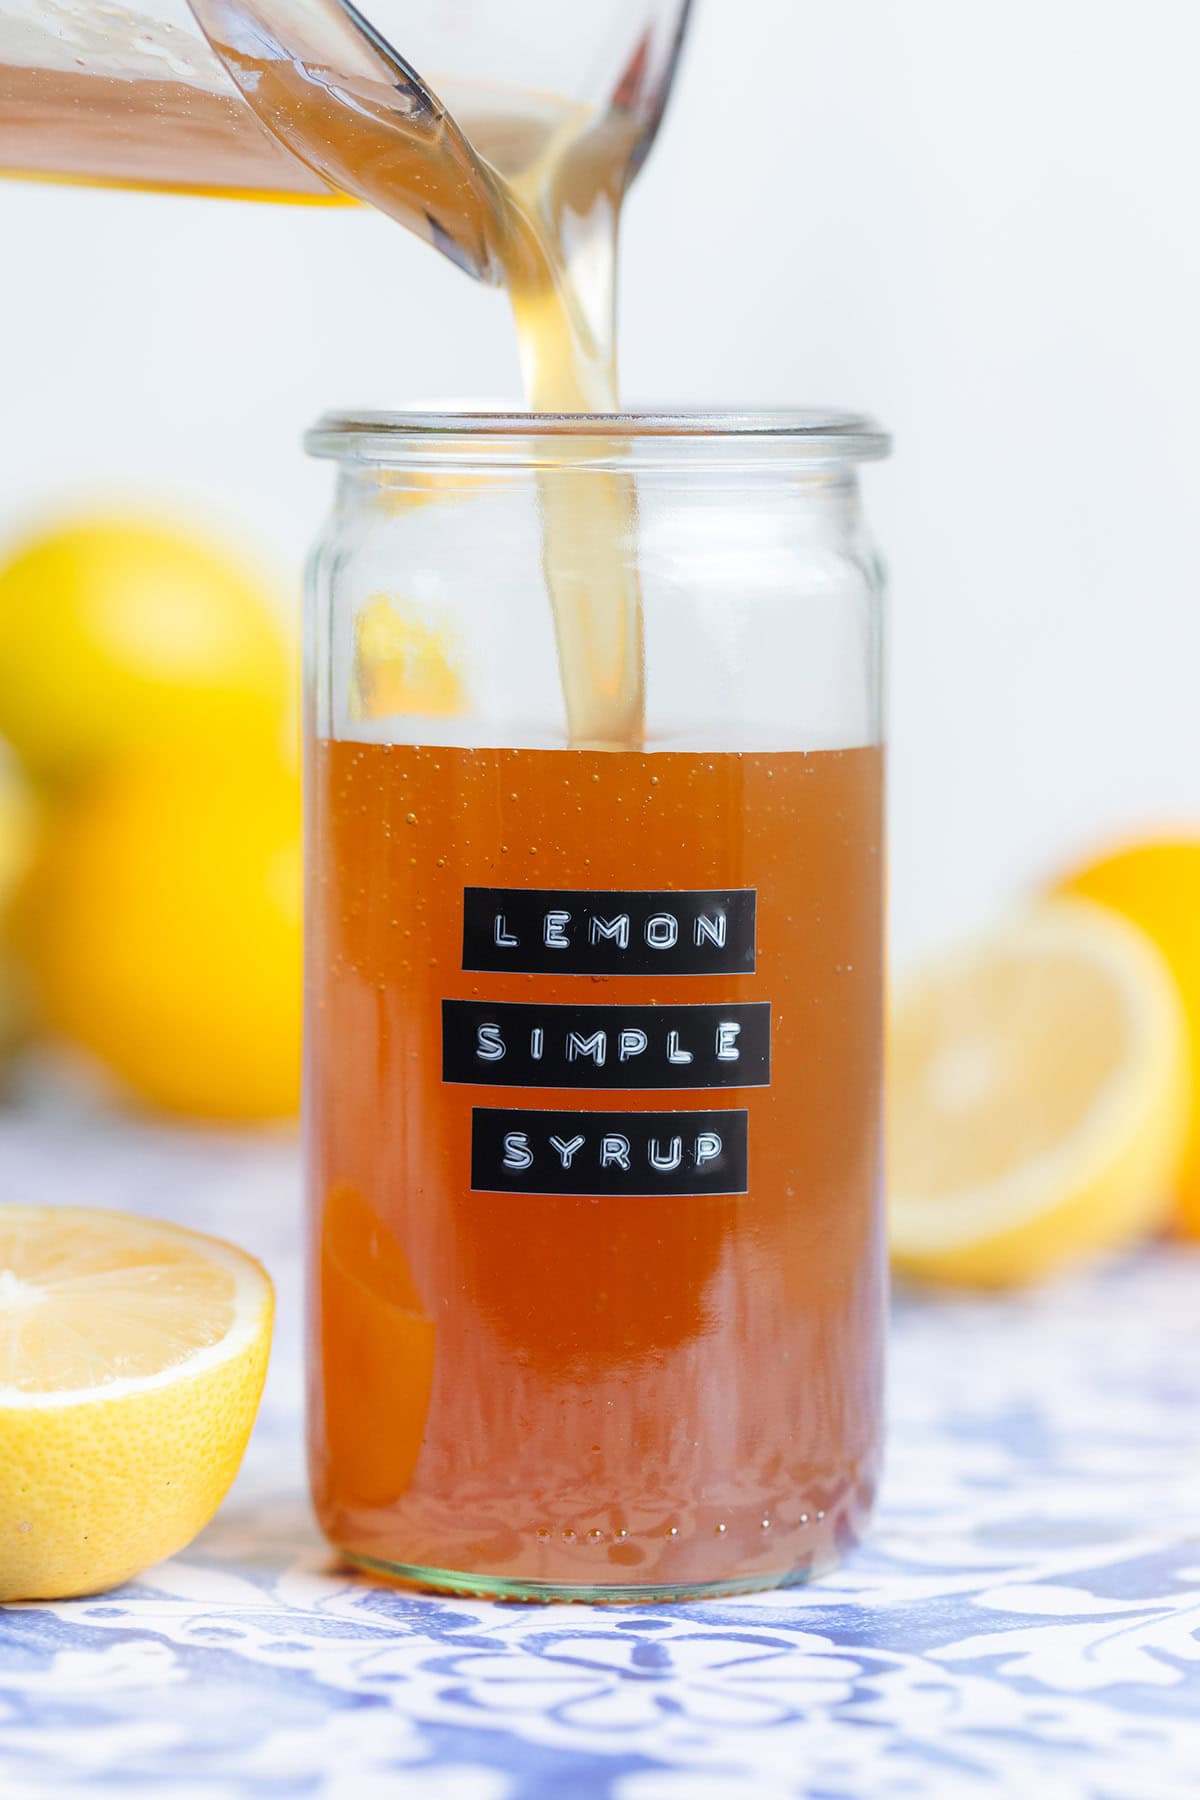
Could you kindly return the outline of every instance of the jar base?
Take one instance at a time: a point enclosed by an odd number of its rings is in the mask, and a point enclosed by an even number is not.
[[[712,1600],[802,1585],[831,1571],[840,1559],[832,1557],[823,1563],[766,1574],[710,1582],[678,1583],[575,1584],[524,1579],[510,1580],[496,1576],[389,1562],[342,1550],[341,1558],[358,1570],[392,1584],[470,1598],[533,1604],[571,1603],[621,1605]]]

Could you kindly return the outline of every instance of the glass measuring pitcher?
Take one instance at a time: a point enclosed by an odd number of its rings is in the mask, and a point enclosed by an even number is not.
[[[536,159],[564,129],[578,134],[580,113],[629,122],[628,178],[636,171],[658,128],[691,0],[609,0],[571,11],[569,31],[557,0],[508,0],[502,8],[479,0],[373,0],[369,22],[344,0],[292,0],[288,5],[209,0],[193,9],[182,0],[145,0],[134,10],[103,0],[0,0],[0,173],[60,181],[297,200],[371,197],[320,153],[316,136],[290,130],[290,120],[259,102],[269,74],[286,66],[295,93],[306,93],[330,115],[329,102],[408,115],[443,100],[474,146],[506,176]],[[417,184],[403,220],[479,276],[496,280],[496,272]],[[198,17],[220,50],[216,52],[201,32]]]

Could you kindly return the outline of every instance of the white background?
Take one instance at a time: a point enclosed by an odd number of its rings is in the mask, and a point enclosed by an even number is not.
[[[624,392],[704,402],[829,402],[871,409],[897,434],[895,461],[867,474],[869,503],[892,569],[893,921],[899,959],[972,925],[1077,851],[1145,824],[1200,822],[1200,513],[1196,494],[1200,310],[1200,9],[1190,0],[702,0],[668,125],[629,206],[623,285]],[[297,443],[304,425],[327,404],[401,404],[414,394],[515,390],[513,345],[503,304],[385,222],[367,216],[7,185],[0,187],[0,532],[68,499],[131,494],[208,509],[295,571],[326,502],[328,470],[304,464]]]

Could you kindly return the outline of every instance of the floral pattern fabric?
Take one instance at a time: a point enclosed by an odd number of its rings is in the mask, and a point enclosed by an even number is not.
[[[0,1122],[4,1196],[139,1208],[231,1236],[264,1257],[280,1288],[280,1320],[267,1395],[245,1468],[217,1519],[188,1551],[123,1589],[91,1600],[0,1608],[0,1793],[8,1800],[111,1794],[213,1800],[400,1795],[412,1800],[984,1800],[1193,1800],[1200,1791],[1200,1254],[1164,1248],[1033,1293],[996,1299],[898,1296],[894,1313],[888,1470],[872,1537],[837,1573],[803,1589],[699,1605],[527,1608],[385,1590],[335,1568],[306,1509],[301,1443],[298,1185],[294,1144],[181,1134],[41,1105]]]

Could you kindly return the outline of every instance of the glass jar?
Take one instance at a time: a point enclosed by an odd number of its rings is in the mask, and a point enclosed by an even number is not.
[[[338,462],[337,504],[311,566],[307,630],[308,761],[307,1162],[312,1232],[311,1472],[319,1520],[338,1550],[374,1571],[444,1589],[509,1597],[641,1599],[730,1593],[802,1580],[828,1567],[863,1531],[877,1479],[885,1293],[881,1173],[883,878],[880,565],[860,513],[856,465],[888,447],[871,422],[837,414],[595,417],[376,415],[324,419],[308,448]]]

